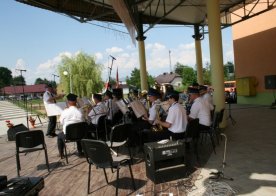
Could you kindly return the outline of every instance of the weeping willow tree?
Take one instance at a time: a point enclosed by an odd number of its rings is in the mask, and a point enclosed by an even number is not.
[[[63,89],[66,94],[70,92],[70,76],[71,78],[72,92],[77,95],[81,97],[91,97],[92,93],[102,92],[103,85],[102,78],[101,80],[102,65],[96,64],[93,56],[90,56],[82,52],[77,55],[72,57],[64,56],[62,57],[62,61],[58,67],[60,77],[60,81],[61,89]],[[63,73],[65,72],[69,73],[66,75]]]

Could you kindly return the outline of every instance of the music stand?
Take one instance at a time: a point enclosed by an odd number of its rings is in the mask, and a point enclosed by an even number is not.
[[[221,171],[216,172],[212,172],[209,174],[214,176],[210,176],[209,179],[218,180],[228,180],[233,181],[234,179],[230,177],[226,177],[224,174],[224,169],[226,165],[226,154],[227,140],[227,136],[224,134],[222,133],[219,135],[224,136],[225,140],[224,152],[222,164],[222,168]]]
[[[271,107],[271,109],[275,109],[276,107],[276,103],[275,90],[273,90],[273,92],[274,102],[272,102]]]
[[[228,112],[229,114],[227,120],[230,119],[233,126],[234,125],[236,124],[236,122],[232,116],[231,113],[231,101],[230,100],[226,103],[228,103]]]

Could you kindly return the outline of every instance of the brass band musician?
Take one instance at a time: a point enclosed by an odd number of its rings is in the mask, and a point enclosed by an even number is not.
[[[93,94],[93,100],[95,104],[91,109],[91,110],[88,115],[90,118],[92,125],[96,126],[98,124],[98,120],[100,117],[101,116],[106,115],[107,111],[107,109],[105,105],[102,101],[102,95],[100,94]]]
[[[70,125],[71,124],[82,122],[84,122],[84,118],[82,113],[80,109],[78,108],[77,107],[77,95],[69,93],[67,96],[67,102],[69,107],[64,110],[61,114],[60,118],[60,122],[63,126],[63,130],[62,131],[58,133],[57,143],[60,157],[63,158],[64,158],[64,149],[65,145],[64,142],[66,131],[66,126]],[[82,155],[82,147],[80,141],[76,143],[78,144],[77,145],[78,155]]]
[[[104,102],[107,109],[107,120],[111,122],[113,122],[114,118],[113,120],[115,114],[119,111],[119,109],[115,101],[115,99],[113,99],[112,92],[108,90],[104,93]]]
[[[134,121],[134,126],[132,126],[132,130],[131,139],[130,137],[131,142],[137,143],[138,145],[142,145],[143,141],[142,136],[142,131],[146,130],[150,130],[153,125],[155,125],[155,123],[154,123],[157,116],[157,113],[156,106],[161,103],[160,98],[160,94],[158,90],[151,88],[150,88],[148,92],[148,97],[150,104],[151,102],[151,106],[149,109],[149,116],[148,118],[145,114],[142,118],[142,119],[135,122]],[[139,141],[137,141],[137,138],[139,138]]]
[[[179,139],[183,139],[185,134],[186,128],[188,122],[186,112],[183,106],[178,103],[179,97],[179,93],[176,91],[172,91],[168,94],[167,98],[170,105],[169,111],[166,119],[164,122],[160,120],[155,120],[156,123],[167,129],[159,132],[155,132],[152,139],[155,141],[163,139],[169,139],[170,137],[175,140]]]

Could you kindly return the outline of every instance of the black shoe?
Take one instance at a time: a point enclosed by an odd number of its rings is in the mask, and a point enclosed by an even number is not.
[[[84,157],[84,153],[82,152],[76,152],[76,155],[79,157]]]
[[[59,156],[62,160],[63,159],[65,158],[64,154],[58,154],[58,158]]]
[[[55,137],[58,135],[54,133],[51,133],[50,136]]]

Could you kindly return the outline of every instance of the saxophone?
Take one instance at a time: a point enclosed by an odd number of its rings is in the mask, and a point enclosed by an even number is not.
[[[153,125],[151,129],[151,130],[155,132],[159,131],[163,131],[163,127],[159,124],[155,124],[157,125]],[[160,115],[160,111],[161,107],[159,104],[157,108],[157,104],[155,107],[156,113],[156,119],[160,121],[161,120]]]

